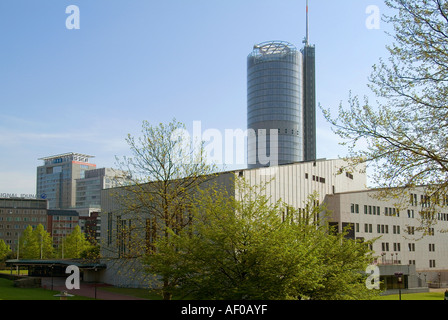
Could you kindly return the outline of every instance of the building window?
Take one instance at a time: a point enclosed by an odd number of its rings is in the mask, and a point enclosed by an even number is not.
[[[415,250],[415,243],[408,243],[408,248],[410,252],[414,252]]]
[[[112,212],[109,212],[107,215],[107,243],[109,246],[112,242],[112,232],[113,228],[112,223]]]
[[[372,233],[372,224],[364,224],[364,232],[368,233]]]
[[[412,206],[416,206],[418,205],[417,200],[417,195],[412,193],[410,195],[410,202]]]
[[[429,244],[429,250],[430,252],[434,252],[435,250],[435,244]]]

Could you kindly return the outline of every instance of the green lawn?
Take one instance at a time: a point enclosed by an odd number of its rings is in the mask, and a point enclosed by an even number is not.
[[[60,293],[59,291],[54,291],[41,288],[20,288],[14,287],[12,280],[0,278],[0,300],[59,300],[59,298],[53,296]],[[153,300],[160,300],[161,296],[146,289],[116,288],[110,287],[100,289],[137,297]],[[444,300],[444,292],[428,292],[424,293],[402,294],[401,297],[402,300]],[[387,295],[379,297],[378,300],[399,300],[399,294],[395,295]],[[70,300],[93,300],[90,298],[78,296],[67,298]]]
[[[11,274],[11,270],[0,270],[0,273],[5,274],[11,275],[9,274]],[[26,275],[28,274],[28,270],[20,270],[19,273],[19,275]],[[12,274],[14,275],[18,275],[17,270],[13,269],[13,270]]]
[[[54,297],[54,295],[59,294],[59,291],[54,291],[48,290],[41,288],[18,288],[13,285],[14,282],[11,280],[0,278],[0,300],[59,300],[59,297]],[[84,297],[78,296],[67,298],[70,300],[90,300],[92,299]]]
[[[442,292],[427,292],[423,293],[418,293],[402,294],[401,296],[401,300],[444,300],[444,293]],[[377,300],[399,300],[400,298],[398,294],[393,294],[395,295],[387,295],[379,297]]]

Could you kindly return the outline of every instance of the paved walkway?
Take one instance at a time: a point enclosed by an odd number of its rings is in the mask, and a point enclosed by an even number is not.
[[[101,283],[96,285],[91,283],[87,283],[81,282],[80,289],[75,289],[67,290],[65,283],[65,278],[62,279],[58,278],[42,278],[42,287],[46,289],[52,289],[56,291],[66,291],[70,294],[92,298],[95,298],[101,300],[146,300],[146,299],[125,295],[107,291],[108,290],[101,290],[101,287],[112,287],[109,285],[103,284]]]

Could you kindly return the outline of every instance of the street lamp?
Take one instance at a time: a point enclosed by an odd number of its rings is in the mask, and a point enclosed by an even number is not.
[[[399,289],[399,300],[401,300],[401,286],[403,274],[402,272],[395,272],[395,276],[397,277],[397,281]]]
[[[95,271],[94,275],[95,273],[95,299],[97,299],[97,268],[95,267],[94,271]]]
[[[53,264],[50,266],[51,270],[51,290],[53,290],[53,273],[54,265]]]

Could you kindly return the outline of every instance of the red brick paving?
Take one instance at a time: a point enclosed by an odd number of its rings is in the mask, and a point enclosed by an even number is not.
[[[55,278],[53,280],[50,278],[42,278],[42,287],[46,289],[52,289],[56,291],[67,291],[67,293],[74,295],[87,297],[91,298],[95,298],[95,290],[96,292],[96,299],[103,300],[146,300],[146,299],[125,295],[104,290],[101,290],[101,287],[112,287],[109,285],[101,283],[97,284],[80,282],[80,289],[75,289],[67,290],[65,283],[65,279],[61,279]]]

